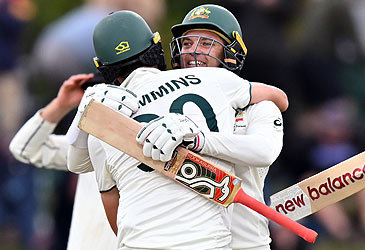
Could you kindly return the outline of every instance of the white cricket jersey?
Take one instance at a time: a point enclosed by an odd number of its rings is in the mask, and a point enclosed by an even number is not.
[[[106,191],[117,185],[120,196],[118,211],[118,241],[119,249],[147,248],[152,249],[226,249],[230,247],[231,238],[230,227],[231,214],[230,210],[214,203],[155,171],[148,172],[141,167],[139,162],[93,137],[89,136],[89,147],[90,158],[94,167],[100,191]],[[153,68],[141,68],[136,70],[123,82],[122,86],[126,87],[136,93],[140,101],[140,110],[133,116],[136,120],[145,122],[169,112],[182,113],[188,116],[204,131],[214,131],[226,134],[233,134],[235,108],[245,108],[250,101],[250,86],[249,82],[224,69],[218,68],[195,68],[166,71],[162,72]],[[233,171],[233,164],[211,157],[206,158],[212,162],[228,170]]]
[[[108,223],[97,186],[94,172],[79,175],[74,202],[71,225],[69,236],[67,250],[78,250],[83,249],[96,250],[115,249],[116,243],[116,237]],[[12,140],[9,147],[12,153],[16,159],[22,162],[34,165],[40,168],[56,169],[67,171],[66,159],[68,144],[64,135],[54,135],[52,133],[57,124],[48,122],[41,117],[38,111],[34,116],[25,123]]]
[[[282,116],[279,110],[274,103],[268,101],[264,101],[254,105],[251,105],[236,115],[235,134],[245,137],[240,145],[239,150],[241,153],[241,157],[245,158],[246,163],[242,165],[235,165],[235,175],[242,179],[242,188],[247,194],[264,203],[263,191],[265,178],[269,170],[271,163],[276,160],[279,155],[283,145],[283,125]],[[269,245],[271,241],[268,225],[268,221],[265,217],[246,207],[239,204],[235,204],[232,220],[232,249],[264,250],[270,249]],[[255,155],[256,159],[253,157],[245,154]]]

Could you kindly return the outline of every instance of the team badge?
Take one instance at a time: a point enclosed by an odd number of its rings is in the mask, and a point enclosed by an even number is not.
[[[123,42],[119,43],[117,47],[115,47],[115,49],[117,52],[116,54],[118,55],[125,52],[130,50],[130,47],[128,42],[126,41],[121,41]]]
[[[207,9],[209,8],[200,7],[196,9],[192,12],[192,13],[189,18],[189,20],[197,18],[209,18],[209,14],[212,12]]]

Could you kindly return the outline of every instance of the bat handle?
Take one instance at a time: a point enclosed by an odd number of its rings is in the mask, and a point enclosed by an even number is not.
[[[294,233],[301,237],[308,242],[314,243],[318,235],[318,233],[308,228],[289,218],[257,200],[247,194],[240,188],[234,199],[233,203],[240,203],[259,213],[264,216],[273,221],[288,229]]]

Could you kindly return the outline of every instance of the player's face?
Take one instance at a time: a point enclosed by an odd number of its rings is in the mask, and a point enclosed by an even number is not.
[[[188,31],[185,35],[189,37],[183,38],[181,46],[182,59],[183,63],[183,68],[200,67],[218,67],[221,63],[212,57],[215,57],[221,60],[223,59],[223,48],[224,40],[218,35],[212,32],[203,30],[191,30],[193,31]],[[215,40],[221,42],[219,43],[213,41]]]

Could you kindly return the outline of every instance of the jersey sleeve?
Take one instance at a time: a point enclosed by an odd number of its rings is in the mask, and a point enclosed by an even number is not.
[[[108,170],[107,166],[103,165],[103,167],[99,170],[95,170],[97,183],[98,183],[98,187],[100,192],[107,192],[111,190],[112,188],[116,186],[116,183],[111,174]]]
[[[79,148],[72,145],[69,145],[68,151],[67,154],[67,164],[68,170],[74,173],[79,174],[86,173],[94,171],[94,169],[90,159],[88,148]]]
[[[90,135],[89,140],[89,147],[92,154],[91,159],[95,168],[95,173],[96,179],[98,186],[100,192],[107,192],[111,190],[115,185],[116,187],[116,182],[113,177],[111,173],[109,160],[107,156],[109,151],[109,155],[112,152],[118,152],[118,154],[124,155],[124,153],[113,148],[100,140]]]
[[[251,92],[252,87],[250,82],[225,69],[219,69],[222,71],[217,74],[218,78],[216,79],[221,88],[225,94],[232,108],[237,109],[243,109],[249,105],[252,99]]]
[[[283,144],[283,131],[282,116],[278,108],[270,101],[264,101],[257,104],[249,106],[246,110],[247,128],[244,134],[226,134],[214,132],[204,132],[205,136],[205,144],[201,153],[228,161],[241,166],[262,167],[266,167],[272,164],[279,155]]]
[[[67,171],[67,164],[66,160],[68,144],[65,138],[65,136],[52,134],[57,124],[48,122],[42,118],[39,111],[25,123],[16,134],[9,145],[9,150],[16,159],[24,163],[28,163],[40,168],[45,168],[62,170]]]

